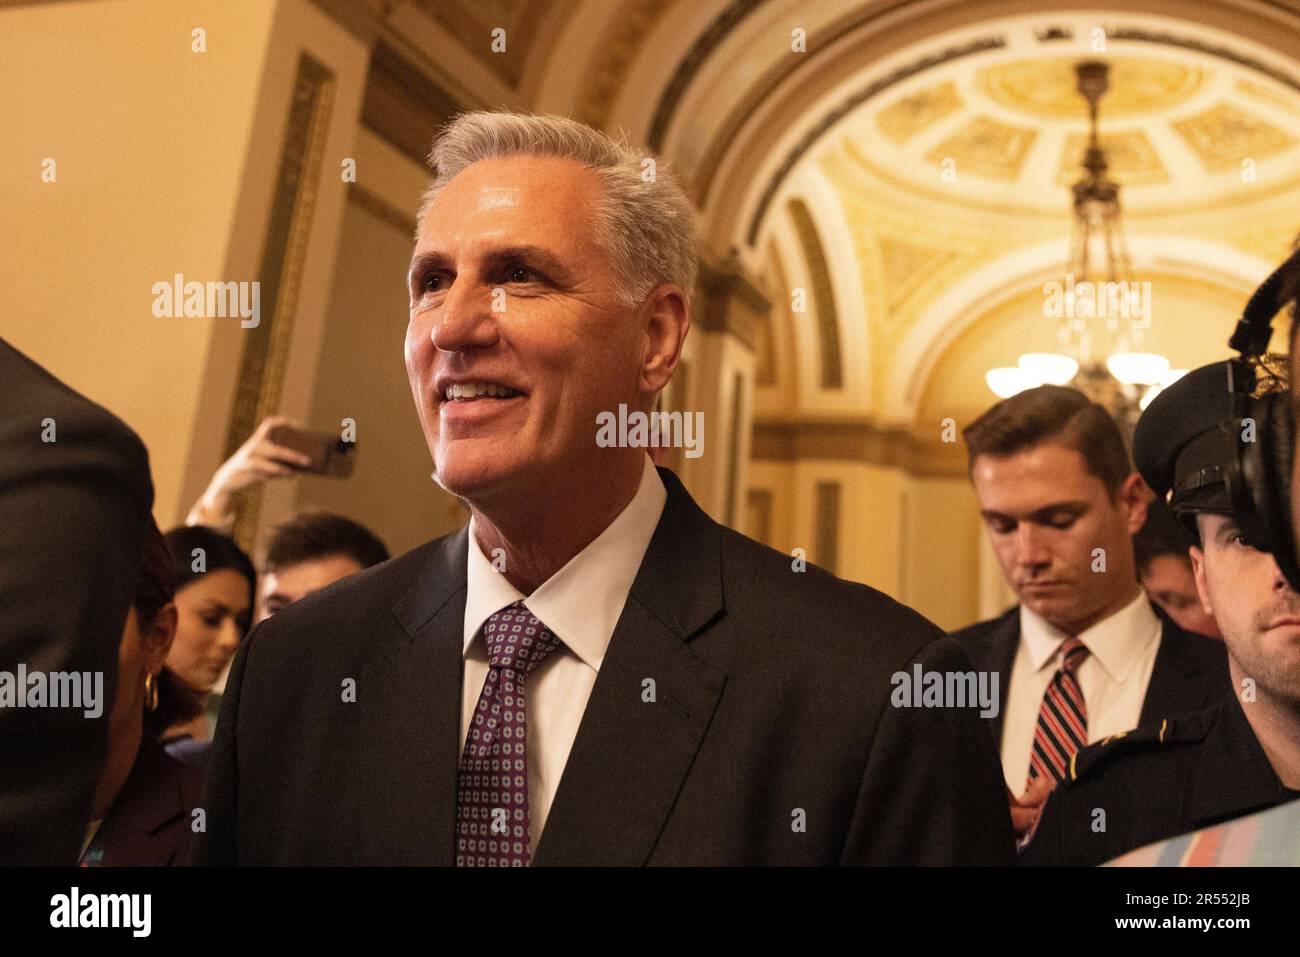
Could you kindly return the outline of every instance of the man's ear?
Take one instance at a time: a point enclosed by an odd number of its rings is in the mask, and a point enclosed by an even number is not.
[[[683,344],[690,327],[689,307],[686,296],[678,285],[664,284],[652,291],[642,309],[644,336],[643,354],[638,383],[641,392],[651,396],[661,391],[669,382],[679,360]]]
[[[1128,533],[1134,536],[1145,524],[1147,517],[1149,504],[1154,497],[1154,493],[1141,477],[1140,473],[1135,471],[1129,475],[1121,486],[1119,492],[1119,501],[1125,507],[1128,518]]]
[[[141,646],[147,674],[155,674],[160,671],[176,635],[178,620],[178,613],[175,603],[168,603],[155,614],[147,626],[142,627],[140,633]]]
[[[1214,616],[1214,610],[1210,604],[1209,595],[1205,574],[1205,562],[1203,550],[1197,546],[1191,546],[1189,550],[1193,574],[1202,607],[1207,614]]]

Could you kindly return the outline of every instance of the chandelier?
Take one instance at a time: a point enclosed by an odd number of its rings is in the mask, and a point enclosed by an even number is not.
[[[1072,185],[1072,235],[1065,281],[1045,284],[1044,317],[1055,320],[1056,351],[1028,352],[1019,356],[1017,365],[991,369],[985,374],[988,387],[1001,398],[1044,384],[1073,386],[1109,409],[1128,432],[1140,412],[1162,390],[1187,371],[1170,369],[1168,358],[1144,349],[1145,332],[1151,324],[1150,282],[1135,283],[1123,232],[1119,185],[1109,178],[1106,155],[1098,140],[1099,101],[1109,88],[1109,65],[1098,60],[1076,63],[1077,88],[1089,106],[1090,134],[1082,164],[1083,176]]]

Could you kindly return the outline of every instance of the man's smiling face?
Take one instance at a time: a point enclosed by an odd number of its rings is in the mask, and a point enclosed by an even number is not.
[[[420,229],[409,276],[410,316],[405,345],[406,367],[421,424],[442,486],[469,501],[524,490],[547,479],[572,480],[598,472],[604,451],[595,444],[597,413],[639,403],[638,374],[644,339],[633,311],[621,300],[618,282],[606,252],[592,240],[601,186],[591,169],[567,159],[514,156],[476,162],[449,181],[430,207]]]

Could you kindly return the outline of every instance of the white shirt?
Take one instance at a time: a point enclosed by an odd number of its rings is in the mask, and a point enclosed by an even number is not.
[[[1161,639],[1162,627],[1144,591],[1140,590],[1136,598],[1128,605],[1077,635],[1090,652],[1076,670],[1086,709],[1089,743],[1135,728],[1138,722]],[[1012,792],[1018,796],[1025,792],[1035,729],[1044,694],[1061,663],[1060,648],[1068,636],[1022,604],[1020,608],[1021,637],[1012,668],[1003,723],[1001,756],[1005,779]]]
[[[525,696],[530,828],[530,852],[536,849],[605,652],[666,502],[667,491],[647,455],[638,489],[632,500],[605,530],[527,598],[496,570],[478,546],[473,518],[470,523],[467,574],[467,596],[464,623],[464,667],[460,737],[461,753],[490,666],[486,645],[479,632],[489,616],[521,599],[527,609],[558,637],[560,644],[527,678]]]

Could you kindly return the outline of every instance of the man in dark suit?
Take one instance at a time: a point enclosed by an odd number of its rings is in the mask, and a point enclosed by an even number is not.
[[[1021,602],[999,617],[955,632],[977,669],[999,674],[1000,708],[989,724],[999,751],[1018,833],[1027,830],[1051,787],[1066,776],[1071,759],[1084,744],[1127,731],[1153,716],[1172,716],[1196,710],[1222,697],[1228,679],[1223,643],[1183,631],[1154,607],[1138,584],[1132,539],[1145,520],[1149,491],[1131,463],[1119,429],[1106,411],[1076,390],[1044,385],[999,402],[965,430],[972,479],[992,544],[1007,581]]]
[[[993,748],[970,703],[893,701],[899,675],[967,672],[966,655],[932,624],[873,589],[841,581],[725,529],[703,514],[671,472],[653,468],[642,441],[612,439],[606,416],[644,417],[674,370],[687,329],[696,250],[691,203],[663,170],[647,181],[641,157],[580,123],[549,117],[470,113],[449,126],[434,147],[435,182],[425,200],[412,268],[406,362],[417,409],[442,484],[471,507],[468,527],[323,590],[281,611],[254,631],[234,659],[214,748],[199,863],[566,864],[666,864],[1005,863],[1011,858],[1012,838]]]
[[[0,672],[15,693],[17,675],[41,675],[79,673],[85,689],[98,687],[98,716],[86,716],[96,708],[0,706],[0,864],[75,864],[84,834],[92,796],[107,749],[107,717],[114,693],[118,650],[128,609],[135,594],[139,546],[153,502],[147,455],[136,435],[112,414],[80,396],[0,339]]]

